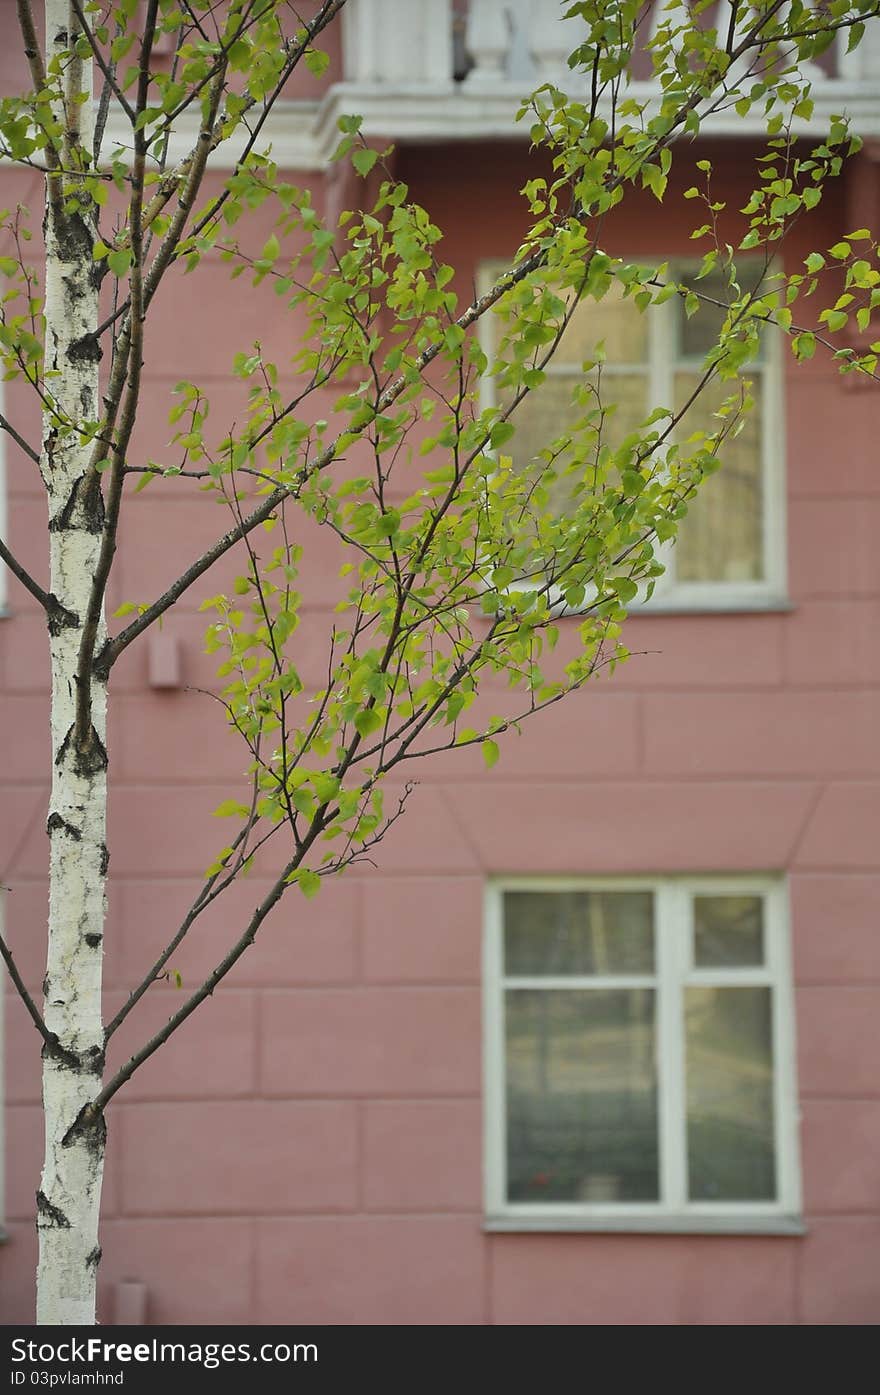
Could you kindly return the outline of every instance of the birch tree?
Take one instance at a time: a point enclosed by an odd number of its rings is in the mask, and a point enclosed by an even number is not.
[[[37,1197],[39,1322],[93,1324],[106,1113],[110,1100],[230,973],[284,894],[315,896],[323,882],[372,850],[405,808],[382,803],[385,777],[435,753],[477,745],[492,767],[504,733],[627,657],[621,634],[627,608],[661,573],[657,544],[668,542],[750,408],[746,368],[765,333],[787,335],[796,358],[827,351],[844,371],[875,375],[876,351],[848,348],[847,327],[868,328],[880,281],[874,240],[865,228],[783,275],[773,263],[781,240],[859,145],[842,116],[805,144],[795,137],[813,109],[805,67],[846,31],[853,46],[879,12],[872,0],[836,0],[816,11],[801,0],[743,0],[717,30],[679,0],[662,11],[650,48],[659,97],[640,105],[626,91],[633,45],[649,9],[635,0],[592,0],[567,7],[575,99],[548,84],[522,104],[545,173],[525,185],[522,244],[513,263],[468,304],[454,293],[439,230],[395,175],[390,154],[362,140],[356,115],[342,121],[336,156],[363,177],[361,204],[328,223],[265,151],[276,101],[296,95],[298,69],[325,70],[321,40],[346,0],[320,0],[303,19],[283,0],[45,0],[45,32],[32,0],[15,0],[29,86],[0,102],[0,154],[44,175],[43,238],[20,209],[7,214],[0,344],[7,377],[22,377],[40,400],[42,442],[27,441],[13,421],[0,420],[46,492],[48,585],[42,586],[0,540],[3,562],[45,611],[52,677],[52,782],[47,821],[50,904],[43,1003],[30,996],[6,943],[1,954],[41,1041],[47,1150]],[[207,643],[219,661],[219,716],[239,733],[248,783],[217,810],[232,829],[163,949],[110,1022],[102,1011],[105,887],[114,834],[107,826],[107,703],[115,662],[229,553],[241,558],[237,582],[211,599]],[[763,121],[768,146],[738,247],[725,240],[723,209],[706,161],[692,197],[702,275],[722,274],[724,323],[687,404],[662,403],[620,440],[597,347],[558,435],[524,462],[515,451],[516,409],[541,383],[576,308],[619,293],[645,312],[672,295],[699,315],[714,296],[606,251],[606,226],[615,208],[638,188],[664,200],[673,159],[729,108]],[[132,458],[151,315],[170,269],[184,262],[194,275],[209,249],[220,249],[232,275],[274,284],[279,315],[295,309],[310,327],[287,364],[267,362],[258,346],[243,345],[229,371],[248,387],[248,418],[209,435],[205,391],[181,382],[170,408],[173,461]],[[123,513],[158,474],[226,501],[229,524],[159,597],[132,597],[107,627],[105,603]],[[205,982],[182,990],[178,1011],[113,1074],[104,1073],[106,1042],[164,974],[188,931],[269,843],[276,879]],[[327,643],[327,683],[308,691],[298,675],[299,515],[312,519],[347,548],[347,593]],[[390,489],[415,427],[430,423],[421,480],[401,504]],[[257,257],[240,245],[238,223],[268,204],[277,214],[276,228]],[[689,431],[686,418],[700,391],[727,385],[711,431]],[[240,151],[219,195],[203,188],[212,152],[235,139]],[[553,658],[560,616],[576,614],[581,652],[563,664]],[[194,112],[199,130],[189,155],[172,163],[170,136]],[[339,392],[331,422],[316,419],[311,400],[328,386]],[[494,712],[479,698],[484,678],[508,680]],[[749,252],[760,276],[741,285],[737,257]],[[128,126],[124,142],[107,141],[108,113]],[[497,388],[492,407],[479,394],[487,375]],[[170,64],[155,62],[157,41],[174,50]]]

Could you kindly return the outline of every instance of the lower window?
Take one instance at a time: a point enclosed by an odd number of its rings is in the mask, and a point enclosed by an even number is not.
[[[770,878],[655,878],[626,881],[504,881],[489,887],[486,950],[486,1104],[487,1224],[493,1228],[526,1229],[800,1230],[791,982],[784,885]]]

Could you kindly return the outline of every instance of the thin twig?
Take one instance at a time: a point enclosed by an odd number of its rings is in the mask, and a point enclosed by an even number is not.
[[[219,869],[205,883],[183,920],[180,927],[140,982],[131,992],[105,1029],[105,1042],[109,1040],[153,982],[157,980],[165,965],[182,942],[197,917],[212,899],[215,885],[227,870],[225,865]],[[233,853],[248,834],[249,825],[240,830],[232,845]]]
[[[0,954],[6,966],[14,986],[26,1009],[47,1046],[54,1051],[58,1044],[57,1039],[48,1028],[31,995],[24,983],[10,950],[1,934],[0,936]]]
[[[81,30],[90,46],[94,59],[104,78],[105,84],[112,91],[131,124],[135,124],[137,114],[116,82],[114,70],[115,66],[107,63],[82,9],[81,0],[71,0]]]
[[[16,443],[23,452],[35,463],[39,466],[40,458],[39,453],[27,442],[11,424],[6,417],[0,414],[0,429],[4,430]]]
[[[47,79],[42,52],[37,35],[30,0],[16,0],[18,19],[23,41],[24,53],[28,62],[34,94],[38,98],[47,89]],[[47,197],[52,207],[53,213],[57,220],[61,213],[61,186],[56,176],[47,178]],[[57,176],[61,163],[59,152],[50,140],[46,146],[46,164]]]
[[[0,540],[0,558],[21,583],[39,603],[46,613],[51,614],[57,608],[53,603],[53,598],[46,592],[17,560],[1,538]]]
[[[131,309],[127,337],[127,380],[122,418],[115,443],[110,453],[110,477],[100,551],[92,580],[77,659],[76,692],[77,696],[75,739],[80,749],[90,740],[92,725],[92,668],[106,588],[114,558],[124,482],[124,459],[135,421],[139,398],[143,349],[143,233],[140,217],[142,207],[146,161],[146,139],[142,128],[134,131],[135,148],[130,206],[132,264],[130,276]],[[149,64],[155,33],[158,0],[149,0],[143,26],[136,105],[137,118],[146,108],[150,75]]]
[[[263,921],[282,896],[288,884],[287,878],[299,868],[308,849],[323,830],[316,820],[308,838],[285,867],[266,896],[254,912],[245,931],[203,983],[157,1033],[129,1059],[104,1086],[91,1106],[97,1112],[103,1111],[109,1101],[134,1073],[172,1034],[213,991],[253,941]]]

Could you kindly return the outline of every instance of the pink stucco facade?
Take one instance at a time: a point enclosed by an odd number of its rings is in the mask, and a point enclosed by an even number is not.
[[[110,1112],[100,1289],[103,1320],[112,1323],[123,1279],[145,1285],[147,1321],[159,1323],[870,1323],[880,1321],[880,739],[880,505],[876,389],[852,387],[820,356],[784,373],[787,602],[765,611],[634,614],[625,639],[635,656],[615,673],[508,737],[491,773],[466,751],[420,767],[409,810],[376,851],[377,868],[355,868],[308,903],[292,890],[231,978],[116,1099]],[[504,874],[593,876],[676,873],[774,873],[786,878],[791,910],[805,1233],[801,1235],[495,1234],[483,1230],[482,944],[485,879]],[[221,586],[216,579],[191,591],[163,628],[180,661],[180,687],[150,687],[150,643],[130,652],[114,674],[110,742],[112,785],[106,984],[110,1012],[177,923],[224,833],[209,811],[234,792],[246,760],[201,689],[214,681],[197,605]],[[4,735],[0,806],[4,924],[29,985],[38,990],[43,971],[48,760],[46,636],[35,604],[10,578],[0,633],[0,706]],[[279,361],[293,348],[290,322],[213,258],[161,298],[145,351],[149,407],[137,448],[162,460],[170,387],[187,376],[213,392],[216,416],[235,412],[230,357],[257,337]],[[515,250],[527,156],[521,143],[405,147],[398,170],[446,233],[444,249],[465,294],[480,262]],[[5,993],[6,1244],[0,1247],[0,1313],[7,1324],[32,1320],[35,1252],[33,1210],[41,1150],[39,1041],[19,1003]],[[111,586],[111,606],[153,597],[188,557],[226,527],[221,510],[167,479],[133,501]],[[688,252],[684,171],[662,211],[646,197],[612,225],[608,250],[645,256]],[[322,539],[307,539],[300,669],[307,682],[321,683],[339,557]],[[837,238],[877,202],[876,166],[865,156],[784,249],[791,262]],[[34,471],[8,447],[7,480],[10,544],[41,579],[43,503]],[[189,984],[208,968],[261,891],[259,871],[197,929],[175,963]],[[179,1001],[174,988],[154,989],[114,1043],[116,1061]],[[742,206],[751,150],[731,141],[712,152],[731,207]],[[2,203],[37,201],[38,180],[1,171]],[[32,437],[37,420],[19,385],[9,385],[5,410]],[[324,175],[309,173],[319,208],[325,196]],[[269,215],[257,214],[254,244],[266,239]]]

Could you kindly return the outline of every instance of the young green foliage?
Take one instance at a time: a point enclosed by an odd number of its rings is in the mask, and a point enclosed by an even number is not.
[[[525,182],[519,252],[470,299],[469,271],[445,260],[443,231],[395,173],[393,153],[365,140],[358,116],[341,118],[334,171],[358,205],[326,220],[310,191],[284,176],[266,139],[275,103],[291,94],[301,64],[318,80],[330,67],[319,41],[345,0],[320,0],[301,21],[282,0],[72,0],[42,50],[28,0],[17,2],[29,78],[25,92],[0,97],[0,157],[45,176],[48,297],[42,298],[36,210],[4,212],[0,346],[4,377],[23,381],[39,402],[43,451],[0,421],[40,471],[50,504],[54,590],[44,591],[0,539],[1,558],[44,608],[53,645],[55,728],[71,706],[53,761],[66,809],[90,808],[102,828],[108,755],[94,721],[117,660],[231,552],[240,560],[235,581],[206,600],[208,651],[218,658],[219,701],[241,741],[247,783],[217,805],[228,832],[180,925],[110,1023],[91,1022],[92,1038],[105,1044],[156,981],[180,979],[170,962],[194,923],[271,842],[273,883],[211,973],[106,1082],[67,1018],[51,1030],[0,945],[52,1065],[94,1082],[91,1095],[49,1140],[53,1180],[84,1129],[99,1168],[106,1104],[230,972],[291,885],[311,899],[327,878],[369,854],[404,810],[409,786],[386,804],[386,781],[434,754],[476,747],[487,771],[503,758],[504,735],[628,657],[622,636],[629,607],[651,592],[702,481],[721,468],[755,401],[749,376],[771,334],[785,336],[797,361],[828,352],[843,372],[875,377],[880,344],[871,329],[880,291],[877,241],[861,227],[791,267],[779,255],[792,225],[808,218],[859,143],[841,114],[816,133],[811,83],[801,74],[835,43],[857,44],[880,7],[874,0],[731,4],[713,28],[707,3],[665,4],[647,47],[653,88],[631,83],[634,56],[648,13],[641,0],[584,0],[566,7],[572,94],[547,83],[521,105],[538,172]],[[300,328],[279,363],[259,343],[239,345],[229,368],[247,404],[232,419],[220,393],[188,379],[174,386],[165,458],[134,458],[145,338],[173,268],[196,274],[209,253]],[[726,211],[705,157],[684,197],[700,266],[648,265],[615,252],[614,213],[627,200],[667,205],[698,140],[725,111],[761,130],[766,143],[744,208]],[[155,597],[125,597],[108,638],[102,615],[124,516],[156,477],[221,505],[216,539]],[[713,327],[689,392],[627,419],[601,337],[589,328],[611,305],[647,319],[680,302],[683,322]],[[301,646],[304,597],[317,549],[339,552],[340,590],[320,684],[307,684]],[[573,342],[580,371],[551,439],[528,441],[520,409]],[[105,297],[74,341],[58,317],[59,290],[73,285],[75,302]],[[94,1297],[94,1261],[72,1306],[50,1320],[81,1321]],[[205,176],[211,154],[236,140],[231,167],[208,195]],[[100,998],[101,919],[89,924],[90,981]],[[95,869],[90,906],[101,904],[108,852],[94,834]],[[196,132],[188,155],[171,158],[183,122]],[[79,985],[71,978],[52,1006],[76,1005]],[[273,225],[252,240],[248,216],[258,211]],[[93,69],[101,93],[82,128]],[[105,140],[111,108],[125,138]],[[82,836],[60,815],[53,835]],[[55,954],[66,974],[75,957]]]

